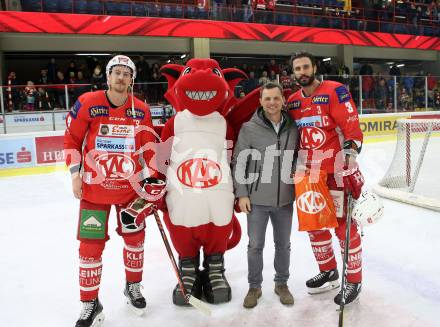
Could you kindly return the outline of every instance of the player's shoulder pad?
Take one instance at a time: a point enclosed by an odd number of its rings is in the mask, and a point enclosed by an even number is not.
[[[298,90],[298,91],[289,96],[289,97],[286,104],[286,108],[288,111],[298,109],[301,107],[301,101],[299,95],[301,91],[302,90]]]
[[[90,101],[93,101],[94,95],[95,97],[94,92],[86,92],[79,96],[72,107],[71,108],[69,113],[72,118],[75,119],[77,118],[80,111],[83,107],[87,106]]]
[[[351,100],[351,95],[345,85],[338,83],[334,89],[339,103],[344,103],[350,100]]]

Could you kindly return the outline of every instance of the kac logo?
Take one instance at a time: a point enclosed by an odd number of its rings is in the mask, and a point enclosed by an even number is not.
[[[327,205],[324,197],[321,193],[312,191],[308,191],[304,193],[298,198],[297,199],[296,203],[298,209],[306,213],[312,214],[316,214],[323,210],[326,206]]]
[[[185,161],[181,163],[177,170],[177,176],[180,182],[185,185],[189,187],[196,188],[207,188],[212,187],[220,183],[222,178],[222,174],[221,169],[219,164],[211,160],[204,158],[194,158]]]
[[[135,163],[130,157],[123,154],[115,153],[111,153],[107,154],[102,154],[96,158],[96,162],[98,170],[108,179],[117,180],[125,180],[132,176],[135,170]]]
[[[305,127],[301,128],[301,138],[300,142],[301,144],[301,148],[306,149],[318,149],[325,143],[326,139],[326,137],[325,132],[320,129],[316,127]]]

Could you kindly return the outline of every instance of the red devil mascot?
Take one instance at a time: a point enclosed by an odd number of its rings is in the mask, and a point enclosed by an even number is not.
[[[233,145],[235,132],[244,121],[248,120],[258,105],[258,92],[254,92],[239,101],[233,95],[234,86],[247,75],[237,69],[221,69],[216,61],[211,59],[192,59],[184,66],[173,64],[167,64],[161,68],[161,72],[168,80],[168,92],[164,95],[177,111],[176,115],[165,124],[162,133],[162,142],[168,142],[172,144],[166,172],[167,190],[165,201],[164,220],[175,248],[179,256],[179,269],[187,293],[198,298],[203,294],[209,303],[219,303],[231,301],[231,289],[225,275],[224,253],[239,242],[241,235],[240,226],[234,214],[234,198],[232,178],[229,161]],[[177,305],[187,305],[178,286],[173,290],[173,303]],[[203,270],[200,270],[200,252],[203,247]]]

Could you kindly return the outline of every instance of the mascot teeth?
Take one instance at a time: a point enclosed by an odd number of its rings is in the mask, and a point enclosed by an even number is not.
[[[188,97],[193,100],[209,100],[216,96],[217,92],[218,91],[187,91],[185,92]]]

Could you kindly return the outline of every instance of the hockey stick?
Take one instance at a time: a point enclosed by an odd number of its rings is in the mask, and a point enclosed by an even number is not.
[[[342,295],[339,311],[339,318],[338,327],[343,327],[343,318],[345,303],[345,297],[347,285],[348,262],[350,235],[352,217],[352,197],[351,193],[347,193],[348,197],[347,206],[346,229],[345,242],[344,247],[343,270],[343,275],[341,289],[341,297]]]
[[[195,308],[207,315],[211,315],[211,311],[207,304],[201,301],[192,295],[187,293],[185,289],[184,284],[181,277],[171,248],[168,239],[166,235],[160,218],[156,210],[153,211],[162,239],[164,243],[178,281],[179,287],[187,303],[191,304]]]

